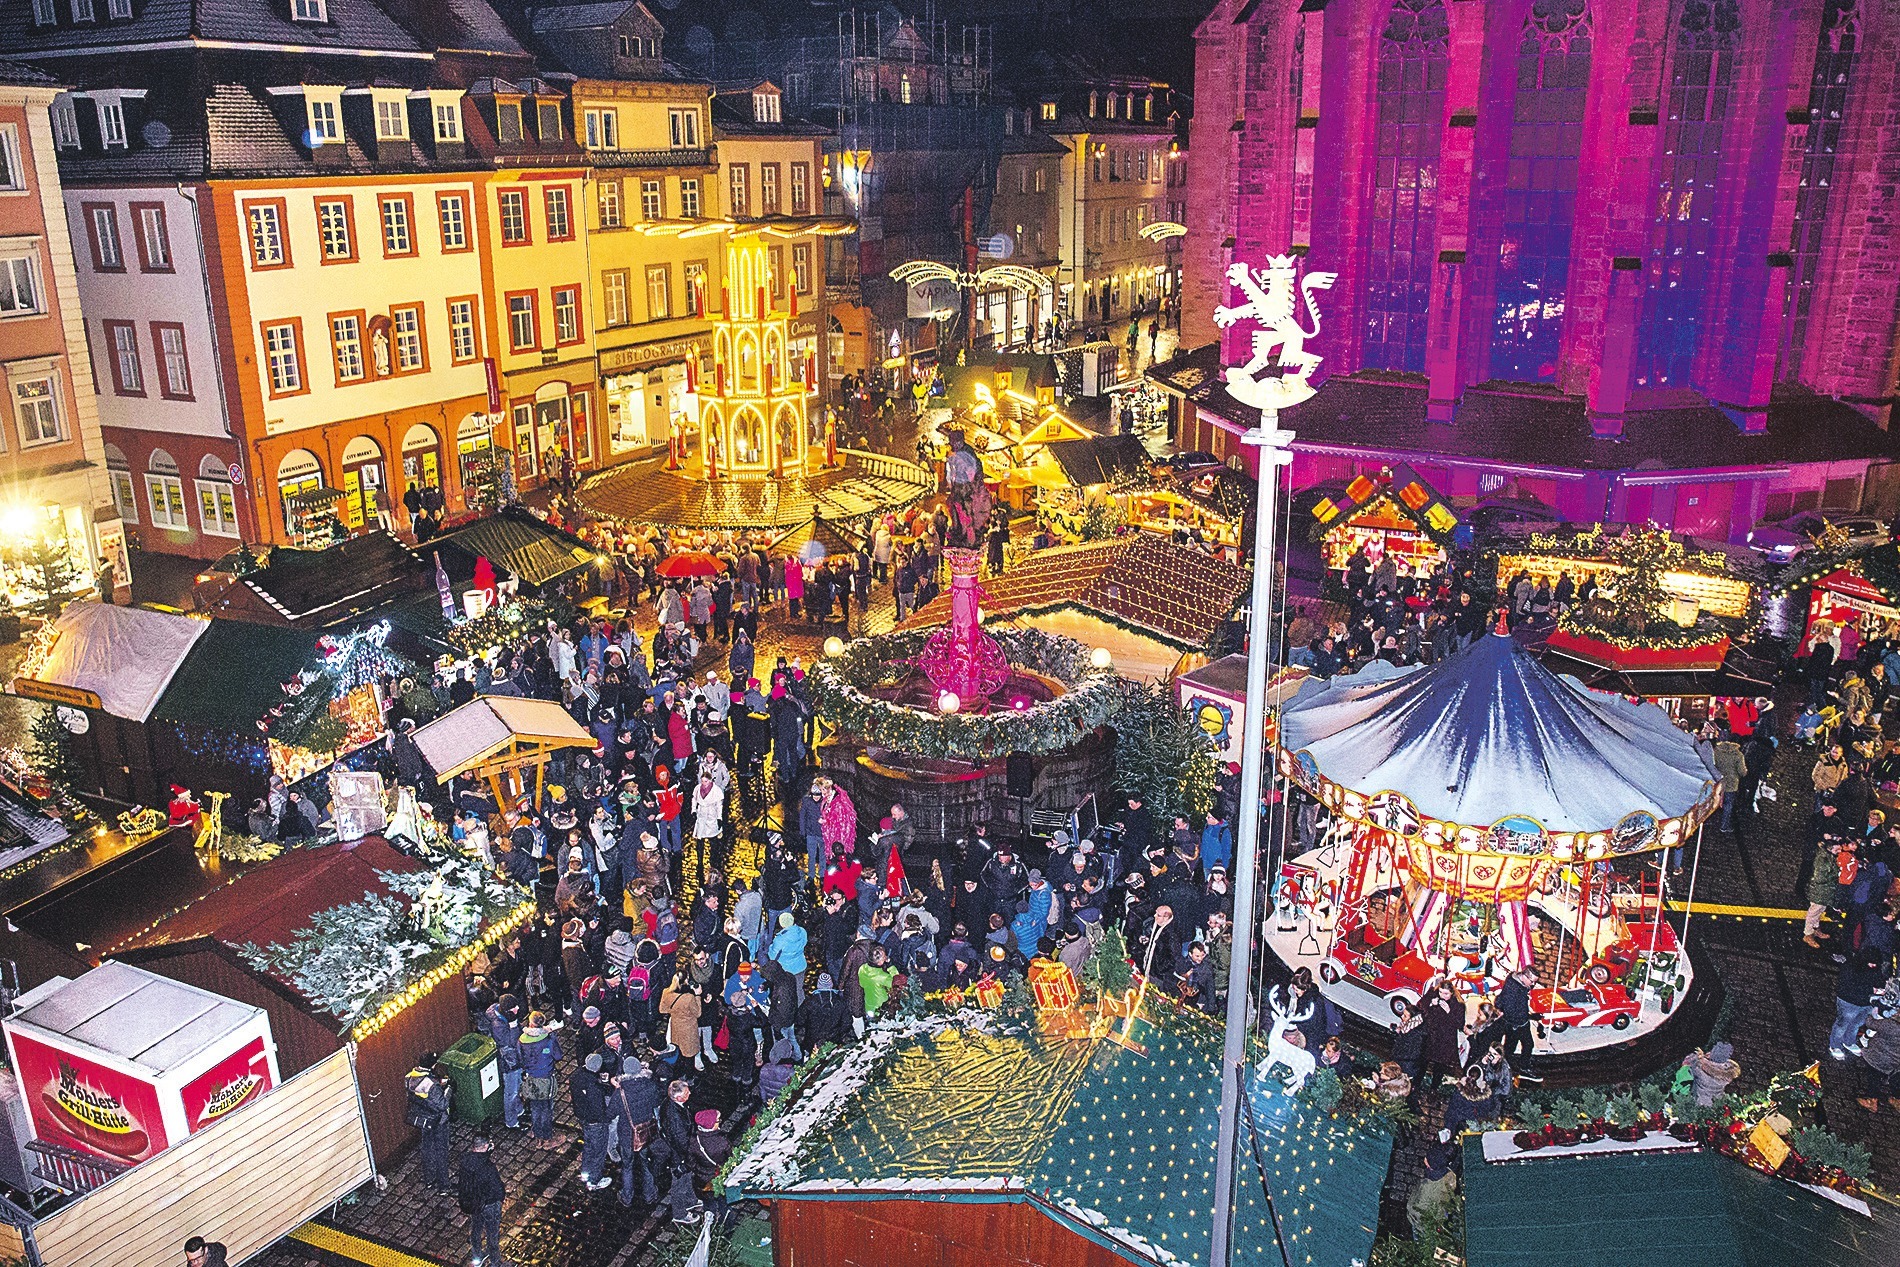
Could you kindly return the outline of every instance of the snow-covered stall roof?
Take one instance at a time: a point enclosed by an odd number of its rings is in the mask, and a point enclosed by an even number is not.
[[[207,620],[151,610],[87,601],[71,603],[58,618],[50,647],[37,651],[22,668],[16,689],[23,694],[69,702],[90,703],[94,697],[105,713],[135,722],[145,722],[190,650],[210,627]]]

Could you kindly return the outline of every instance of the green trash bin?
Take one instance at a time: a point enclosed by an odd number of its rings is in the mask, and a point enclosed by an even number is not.
[[[440,1058],[446,1068],[452,1089],[451,1117],[454,1121],[480,1126],[500,1116],[502,1093],[501,1073],[496,1044],[486,1035],[471,1032],[451,1046]]]

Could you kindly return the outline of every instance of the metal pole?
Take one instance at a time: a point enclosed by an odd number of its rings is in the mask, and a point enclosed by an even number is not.
[[[1277,409],[1262,409],[1260,427],[1242,437],[1243,442],[1258,447],[1258,484],[1245,710],[1243,724],[1240,808],[1236,846],[1234,944],[1229,973],[1228,998],[1221,1066],[1221,1097],[1210,1267],[1229,1267],[1233,1260],[1234,1201],[1253,942],[1258,933],[1255,914],[1264,761],[1264,706],[1270,656],[1270,613],[1278,469],[1291,460],[1292,433],[1278,429]]]

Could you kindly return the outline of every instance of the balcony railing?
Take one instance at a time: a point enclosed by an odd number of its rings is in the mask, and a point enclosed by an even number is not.
[[[641,168],[670,167],[705,167],[714,165],[713,151],[707,147],[692,148],[683,147],[637,150],[597,149],[588,152],[593,163],[598,166]]]

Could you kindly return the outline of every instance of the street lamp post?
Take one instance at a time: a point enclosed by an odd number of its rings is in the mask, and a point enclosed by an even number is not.
[[[1240,809],[1236,847],[1234,945],[1229,967],[1228,996],[1221,1064],[1221,1092],[1210,1260],[1211,1267],[1231,1267],[1234,1258],[1233,1233],[1252,953],[1257,930],[1255,916],[1265,766],[1264,719],[1272,624],[1270,608],[1279,468],[1291,462],[1294,433],[1278,428],[1279,410],[1310,398],[1316,390],[1310,379],[1321,358],[1305,350],[1305,340],[1318,334],[1319,318],[1312,291],[1331,287],[1335,274],[1309,273],[1300,288],[1313,319],[1311,330],[1302,327],[1294,314],[1296,260],[1278,255],[1259,271],[1237,261],[1228,268],[1227,279],[1243,293],[1246,303],[1216,308],[1215,320],[1223,329],[1245,319],[1256,323],[1249,362],[1223,372],[1229,396],[1260,411],[1260,424],[1241,439],[1258,450],[1258,481],[1241,770]]]

